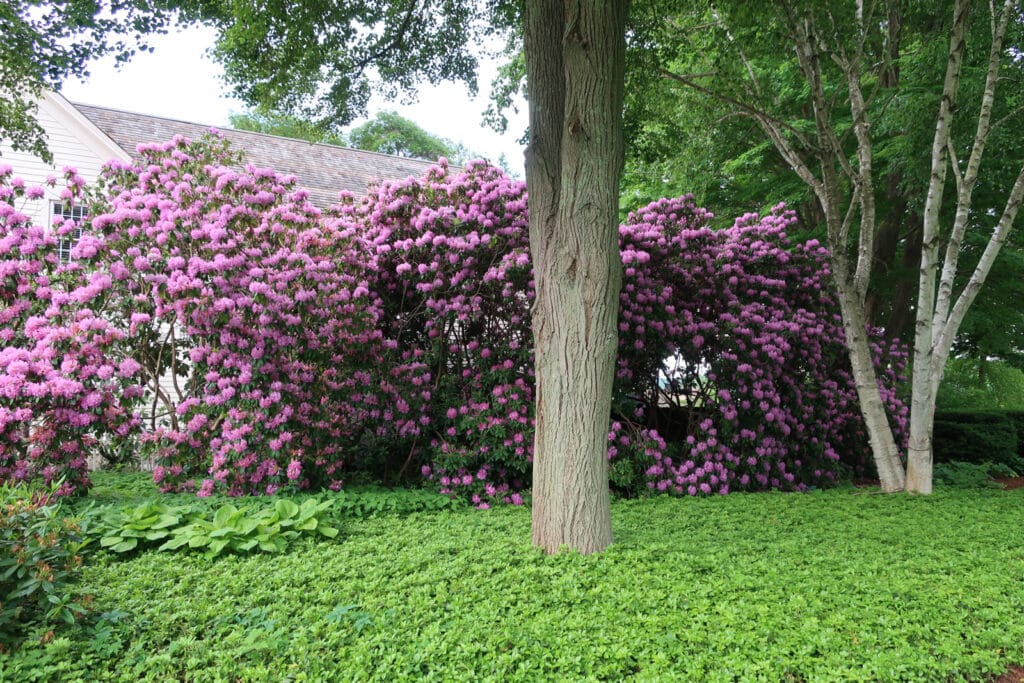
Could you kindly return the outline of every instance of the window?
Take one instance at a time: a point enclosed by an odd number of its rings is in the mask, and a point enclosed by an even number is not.
[[[71,205],[54,201],[52,205],[52,225],[56,223],[58,218],[74,221],[80,226],[86,215],[86,207],[81,205]],[[65,235],[58,235],[58,255],[61,262],[68,262],[72,261],[71,251],[80,239],[82,235],[81,227],[76,227]]]

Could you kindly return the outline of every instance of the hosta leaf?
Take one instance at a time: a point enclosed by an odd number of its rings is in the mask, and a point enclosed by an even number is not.
[[[177,525],[181,519],[177,515],[169,514],[164,514],[150,527],[154,529],[162,529]]]
[[[198,548],[203,547],[209,544],[211,540],[210,536],[204,535],[195,535],[197,536],[192,536],[188,539],[188,543],[189,547],[194,548]]]
[[[138,546],[138,539],[133,537],[131,538],[127,538],[112,547],[113,551],[121,553],[133,550]]]
[[[173,537],[157,548],[158,551],[173,550],[181,547],[189,543],[189,537],[184,535],[179,535]]]
[[[226,525],[232,516],[236,515],[238,511],[236,507],[230,504],[226,504],[217,510],[213,521],[215,525],[220,526]]]
[[[275,510],[281,520],[289,519],[295,517],[300,509],[298,505],[292,501],[285,499],[275,501]]]
[[[228,539],[217,539],[210,542],[207,553],[210,556],[215,556],[221,553],[228,545]]]

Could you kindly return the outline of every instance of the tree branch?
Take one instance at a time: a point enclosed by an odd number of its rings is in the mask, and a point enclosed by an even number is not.
[[[712,76],[716,73],[685,75],[681,75],[660,67],[659,72],[662,76],[678,82],[701,93],[719,100],[735,107],[751,117],[759,120],[763,119],[792,134],[802,146],[812,151],[816,151],[815,147],[807,140],[803,133],[788,123],[773,116],[763,109],[759,108],[726,94],[704,86],[692,79],[695,77]]]
[[[937,350],[935,363],[941,358],[943,368],[950,349],[968,309],[972,304],[985,281],[998,254],[1010,235],[1024,196],[1024,167],[1023,165],[1008,198],[1000,219],[983,253],[968,282],[961,292],[943,325],[935,343]],[[942,374],[936,372],[936,379]]]
[[[944,325],[948,313],[962,245],[966,231],[981,162],[991,128],[991,120],[1002,53],[1003,42],[1014,0],[1004,0],[1001,14],[997,15],[992,7],[992,42],[990,50],[984,90],[970,157],[958,185],[957,208],[953,226],[947,245],[941,277],[939,283],[937,300],[933,318],[933,325],[937,330]],[[951,162],[955,165],[957,160],[951,157]]]

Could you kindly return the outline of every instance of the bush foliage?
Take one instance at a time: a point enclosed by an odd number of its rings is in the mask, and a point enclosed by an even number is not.
[[[111,299],[112,279],[104,269],[88,269],[77,263],[62,263],[58,256],[58,237],[32,224],[28,216],[17,209],[20,203],[43,196],[41,188],[26,188],[8,166],[0,166],[0,481],[39,481],[46,487],[60,481],[59,496],[83,490],[89,485],[86,456],[102,437],[125,438],[137,423],[133,408],[143,389],[133,380],[140,367],[126,347],[126,330],[104,312]],[[69,170],[65,199],[71,202],[85,182]],[[58,233],[73,230],[75,225],[58,226]]]
[[[1020,473],[1024,473],[1024,424],[1020,412],[995,411],[946,411],[936,413],[933,436],[934,459],[939,463],[958,461],[976,464],[990,463],[1002,465]]]
[[[86,542],[77,520],[62,514],[56,486],[47,494],[32,491],[23,484],[13,485],[0,483],[0,653],[6,647],[16,643],[32,628],[47,628],[60,623],[71,623],[86,610],[74,594],[71,585],[79,573],[82,562],[81,552]]]
[[[81,472],[83,446],[59,447],[46,433],[78,428],[79,442],[122,439],[139,426],[136,380],[146,385],[147,426],[140,436],[158,455],[153,477],[164,491],[240,494],[341,487],[345,477],[362,469],[375,478],[425,477],[444,493],[469,498],[477,507],[522,502],[530,480],[533,392],[530,310],[533,294],[524,185],[479,162],[456,174],[442,162],[422,177],[383,183],[362,200],[347,196],[326,212],[313,207],[293,179],[252,167],[241,169],[223,141],[212,137],[195,143],[180,139],[141,148],[138,162],[114,163],[105,170],[69,267],[57,263],[53,240],[38,232],[27,251],[14,252],[28,228],[7,203],[5,271],[16,279],[3,292],[12,301],[52,285],[36,273],[46,264],[82,284],[58,301],[68,309],[50,321],[51,336],[79,343],[90,362],[56,364],[57,379],[89,367],[70,399],[79,411],[18,414],[25,391],[6,389],[2,406],[7,433],[1,466],[28,478],[23,463],[50,459]],[[792,243],[786,234],[795,217],[779,208],[766,217],[746,216],[724,231],[708,229],[710,214],[686,197],[656,202],[631,215],[619,231],[625,276],[620,305],[620,350],[608,450],[613,486],[629,494],[650,490],[687,495],[770,489],[798,490],[832,483],[845,470],[862,468],[865,441],[823,249],[815,243]],[[902,434],[906,412],[892,390],[906,357],[896,345],[874,353],[895,429]],[[14,336],[21,320],[10,316],[3,326],[8,356],[29,353],[30,342]],[[6,386],[28,386],[11,379],[23,366],[9,362],[1,369]],[[688,418],[683,426],[663,419],[681,410]],[[29,456],[12,454],[21,443],[34,444]],[[52,403],[59,389],[33,390]],[[7,199],[20,192],[6,174]],[[133,349],[114,348],[129,336]],[[70,197],[81,190],[72,174]],[[84,344],[100,333],[105,344]],[[21,304],[21,318],[34,314]]]

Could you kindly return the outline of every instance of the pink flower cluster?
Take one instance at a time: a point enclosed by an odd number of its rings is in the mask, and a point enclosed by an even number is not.
[[[825,249],[813,241],[794,245],[786,235],[796,216],[780,207],[763,219],[753,214],[739,218],[731,228],[714,232],[708,225],[711,215],[686,197],[660,200],[631,215],[620,229],[624,274],[620,313],[620,350],[617,375],[619,393],[639,402],[638,412],[651,418],[676,415],[690,421],[685,426],[658,425],[685,437],[684,443],[671,447],[650,434],[639,433],[631,456],[647,458],[646,485],[652,490],[688,495],[764,489],[799,490],[836,481],[842,467],[856,469],[865,466],[866,439],[847,357]],[[876,343],[874,360],[882,379],[880,385],[898,434],[906,435],[906,410],[894,392],[907,358],[899,343],[883,351]]]
[[[133,338],[152,340],[174,334],[183,341],[174,351],[183,355],[185,396],[167,422],[148,437],[158,443],[160,458],[153,476],[163,491],[194,490],[205,496],[218,490],[232,495],[272,493],[282,486],[341,488],[343,470],[364,431],[379,423],[414,432],[419,426],[389,385],[393,378],[379,374],[386,345],[379,330],[380,307],[367,285],[367,257],[337,219],[326,218],[288,178],[252,166],[237,171],[223,141],[213,138],[194,143],[180,138],[142,149],[139,162],[111,165],[103,174],[104,191],[91,208],[90,239],[112,280]],[[427,382],[429,378],[406,369],[393,374],[403,380]],[[165,362],[149,371],[166,375],[173,368]]]
[[[396,450],[429,461],[420,470],[445,493],[465,495],[481,508],[494,503],[521,503],[532,460],[533,388],[529,311],[533,295],[530,264],[525,184],[507,179],[498,169],[479,163],[470,164],[464,173],[452,174],[443,160],[422,178],[385,183],[362,202],[346,201],[335,209],[340,218],[364,239],[375,260],[374,290],[381,296],[385,337],[395,340],[399,368],[409,363],[424,367],[432,380],[429,387],[414,383],[404,390],[408,405],[416,407],[427,436]]]
[[[158,404],[162,376],[180,390],[181,399],[143,437],[159,451],[153,478],[164,491],[241,494],[273,493],[283,487],[338,489],[354,469],[379,477],[420,475],[446,494],[465,496],[479,507],[522,503],[531,477],[534,385],[530,310],[533,298],[525,185],[480,162],[454,174],[443,160],[422,177],[383,183],[361,201],[347,195],[325,212],[313,207],[291,178],[239,164],[221,139],[179,139],[142,148],[138,162],[111,164],[91,200],[86,234],[73,251],[80,265],[60,266],[54,242],[14,209],[12,199],[30,192],[0,174],[0,297],[0,478],[73,476],[84,485],[84,453],[92,438],[126,438],[136,426],[137,376],[150,388],[146,404]],[[867,450],[824,249],[814,242],[794,243],[785,235],[795,218],[780,209],[766,217],[745,216],[728,230],[711,230],[709,214],[685,197],[658,201],[631,215],[619,232],[624,275],[620,304],[620,346],[608,450],[611,484],[622,491],[699,495],[767,489],[799,490],[833,482],[844,468],[861,468]],[[874,351],[896,430],[905,433],[906,411],[893,391],[907,355],[897,346]],[[69,196],[81,192],[73,176]]]
[[[35,225],[16,207],[22,201],[41,198],[43,191],[12,177],[10,166],[0,168],[0,481],[41,481],[45,486],[61,480],[58,496],[83,492],[89,485],[86,460],[89,450],[100,439],[123,439],[138,422],[132,409],[143,391],[134,379],[139,364],[125,357],[125,334],[107,314],[111,285],[110,278],[77,265],[60,263],[56,237]],[[76,197],[85,181],[68,169],[66,197]]]

